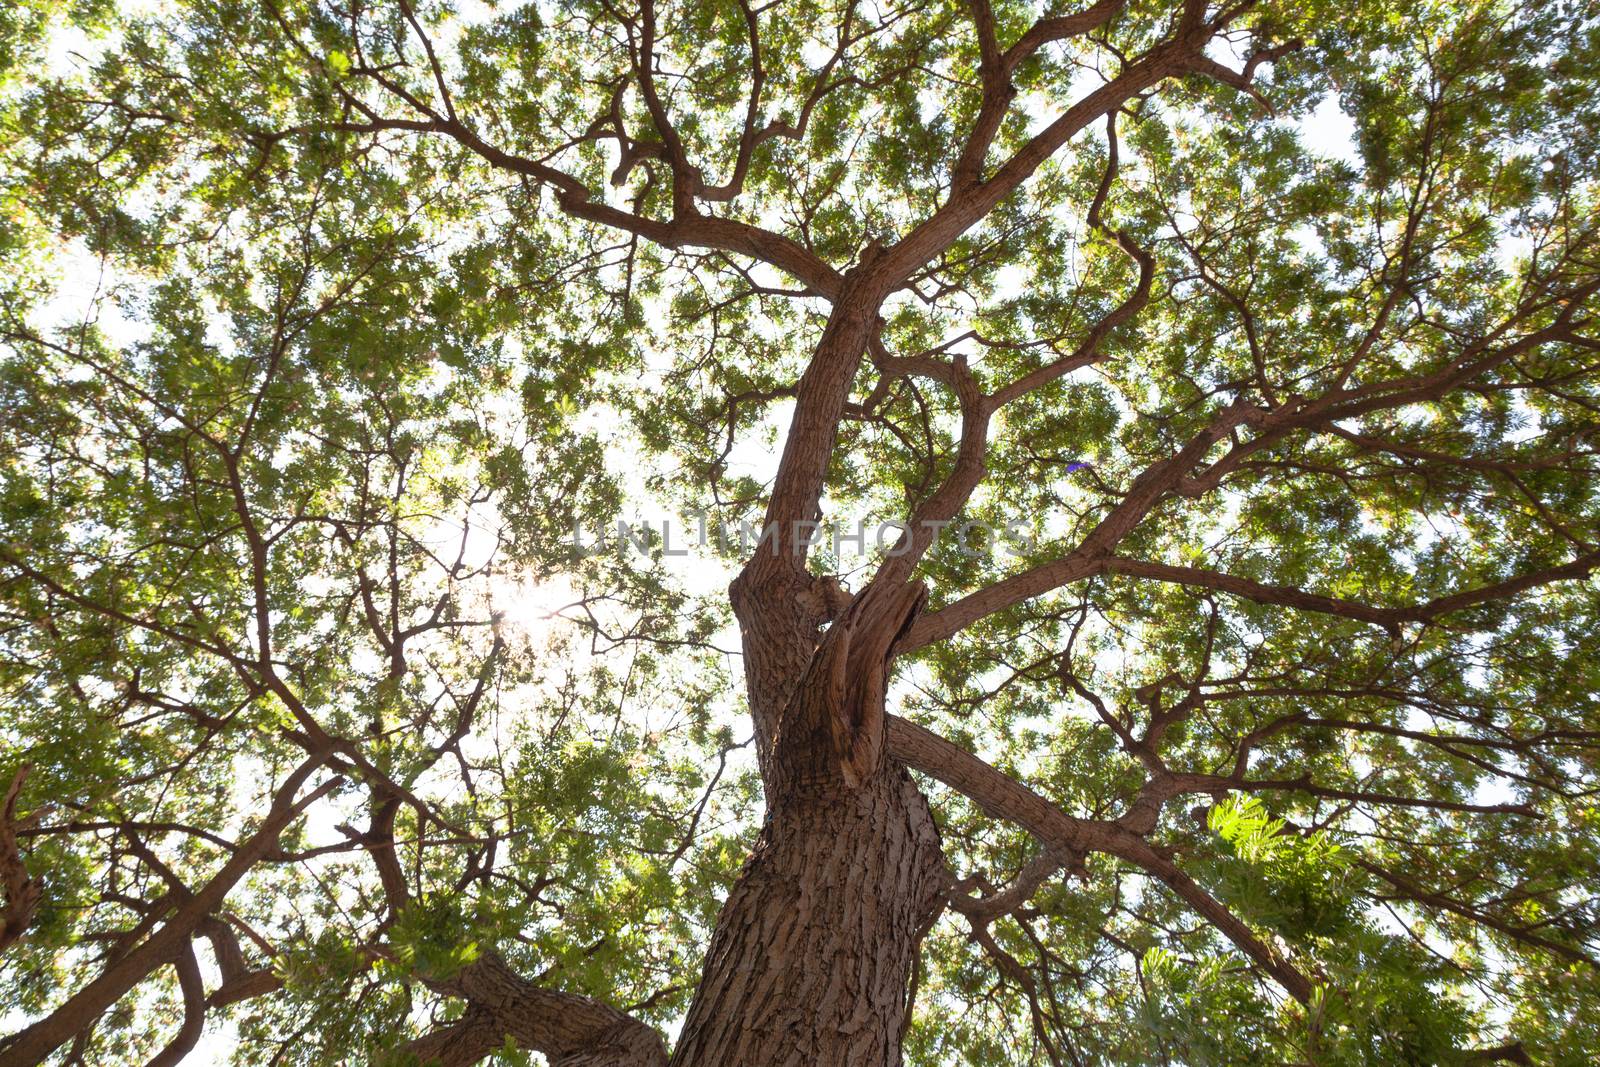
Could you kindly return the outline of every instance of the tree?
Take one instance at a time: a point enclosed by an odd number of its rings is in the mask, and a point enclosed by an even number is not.
[[[128,11],[87,0],[8,9],[3,57],[5,290],[0,558],[4,910],[1,1064],[181,1062],[218,1025],[241,1062],[626,1065],[1591,1062],[1600,1050],[1597,780],[1600,522],[1596,494],[1600,15],[1583,4],[836,3],[546,4],[185,0]],[[702,510],[724,530],[759,514],[758,539],[712,538],[728,593],[704,596],[658,527],[638,551],[579,552],[564,531],[604,528],[648,505]]]

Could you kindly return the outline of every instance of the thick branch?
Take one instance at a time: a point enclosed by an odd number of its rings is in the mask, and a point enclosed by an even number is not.
[[[1079,100],[1002,164],[988,180],[953,186],[947,202],[886,252],[877,273],[892,290],[923,265],[935,258],[1033,175],[1040,166],[1085,127],[1120,108],[1125,102],[1171,76],[1189,71],[1218,27],[1201,24],[1199,16],[1204,4],[1190,0],[1172,37],[1127,65],[1117,76]],[[978,149],[970,144],[963,157],[970,174]]]
[[[950,636],[986,616],[1069,583],[1104,572],[1108,552],[1131,531],[1165,495],[1173,490],[1214,444],[1242,423],[1259,419],[1263,413],[1249,405],[1238,402],[1218,412],[1203,430],[1173,456],[1151,465],[1135,479],[1121,502],[1110,510],[1074,551],[1062,558],[994,583],[918,620],[898,649],[905,653]]]
[[[449,137],[495,167],[533,179],[552,188],[562,211],[575,218],[607,226],[671,249],[700,248],[750,256],[794,276],[816,294],[833,299],[838,292],[842,276],[819,257],[790,238],[744,222],[702,214],[689,205],[678,210],[670,222],[653,219],[607,204],[576,178],[551,165],[508,152],[487,141],[462,122],[440,115],[425,119],[378,118],[368,122],[329,123],[294,128],[273,134],[274,139],[319,132],[369,133],[386,131],[436,134]]]
[[[1029,862],[1009,886],[986,897],[974,897],[954,892],[950,898],[950,906],[976,927],[985,926],[1022,906],[1054,875],[1076,859],[1068,854],[1046,850]],[[1081,856],[1075,860],[1081,865]]]
[[[501,1045],[506,1037],[546,1057],[552,1067],[666,1067],[666,1049],[659,1035],[649,1026],[620,1011],[586,997],[545,989],[517,975],[497,954],[489,953],[463,968],[459,974],[442,986],[446,991],[466,998],[471,1006],[463,1019],[422,1037],[407,1047],[425,1060],[438,1057],[447,1067],[472,1064]]]
[[[1175,492],[1196,497],[1212,489],[1250,454],[1282,441],[1295,431],[1432,399],[1545,344],[1568,340],[1577,335],[1576,315],[1581,302],[1600,289],[1600,281],[1580,287],[1564,297],[1552,324],[1493,349],[1490,345],[1510,328],[1506,325],[1466,347],[1459,356],[1432,373],[1347,389],[1337,388],[1311,402],[1297,396],[1266,410],[1240,402],[1223,409],[1179,452],[1144,469],[1125,495],[1070,554],[983,588],[919,620],[900,647],[902,653],[951,636],[980,619],[1074,581],[1133,563],[1114,562],[1109,554],[1161,499]],[[1425,621],[1451,611],[1506,597],[1553,581],[1584,577],[1600,563],[1600,557],[1589,552],[1567,565],[1446,597],[1418,609],[1375,609],[1330,598],[1306,599],[1295,605],[1389,625],[1405,621]],[[1199,476],[1189,476],[1212,446],[1243,424],[1255,428],[1256,436],[1235,446]],[[1227,580],[1262,597],[1279,596],[1277,589]],[[1159,564],[1136,564],[1154,573]],[[1396,616],[1408,610],[1419,614]]]
[[[1421,905],[1447,911],[1518,941],[1550,952],[1570,962],[1583,963],[1593,967],[1597,965],[1592,957],[1567,945],[1543,937],[1529,930],[1497,919],[1444,894],[1431,891],[1409,878],[1356,855],[1353,860],[1358,866],[1393,886],[1405,899]]]
[[[503,1046],[505,1030],[488,1010],[474,1006],[459,1020],[442,1025],[408,1044],[405,1049],[429,1067],[468,1067],[477,1063]]]
[[[1011,78],[1018,66],[1045,44],[1091,33],[1105,24],[1125,6],[1125,0],[1102,0],[1086,10],[1072,15],[1041,18],[1002,54],[997,39],[995,18],[989,0],[969,0],[979,51],[982,92],[979,110],[953,171],[953,184],[957,187],[969,187],[981,181],[985,158],[1016,94]]]

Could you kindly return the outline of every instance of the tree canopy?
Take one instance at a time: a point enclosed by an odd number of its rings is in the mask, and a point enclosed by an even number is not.
[[[1013,2],[1009,0],[533,0],[21,0],[0,11],[0,1026],[0,1063],[526,1063],[764,1067],[765,1053],[716,1046],[716,1032],[774,1033],[815,1008],[817,1033],[883,1032],[852,1064],[1592,1064],[1600,1050],[1600,232],[1600,10],[1585,2]],[[898,917],[862,923],[859,970],[833,944],[784,956],[749,931],[781,925],[760,881],[817,804],[837,813],[878,790],[913,829],[857,848],[800,893]],[[796,978],[793,1004],[724,992],[765,966]]]

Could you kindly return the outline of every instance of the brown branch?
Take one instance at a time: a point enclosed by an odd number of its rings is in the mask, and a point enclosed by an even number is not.
[[[993,408],[983,397],[978,383],[960,354],[948,361],[931,357],[896,359],[883,350],[881,338],[872,338],[873,359],[888,374],[920,373],[941,380],[955,394],[961,415],[960,439],[951,471],[933,492],[915,508],[901,537],[874,573],[872,582],[902,583],[934,541],[935,531],[954,519],[985,475],[989,425]]]
[[[1044,45],[1088,34],[1104,25],[1125,7],[1125,0],[1100,0],[1092,6],[1076,14],[1041,18],[1022,35],[1006,52],[1001,61],[1001,68],[1009,76],[1017,66]]]
[[[1509,597],[1555,582],[1587,578],[1600,564],[1600,549],[1566,564],[1438,598],[1413,606],[1388,608],[1314,594],[1292,587],[1269,585],[1233,575],[1200,569],[1113,557],[1103,562],[1106,572],[1228,593],[1257,603],[1283,606],[1393,627],[1405,623],[1432,622],[1449,613]]]
[[[1153,778],[1141,792],[1147,796],[1164,799],[1186,793],[1217,794],[1230,791],[1255,792],[1298,792],[1314,797],[1387,807],[1411,807],[1462,813],[1515,815],[1528,818],[1542,818],[1530,804],[1479,804],[1430,798],[1358,791],[1314,784],[1308,777],[1289,779],[1246,779],[1241,777],[1203,774],[1172,773]]]
[[[470,1005],[463,1019],[415,1040],[406,1048],[426,1061],[436,1057],[449,1067],[474,1063],[501,1045],[506,1037],[546,1057],[552,1067],[667,1067],[667,1054],[660,1036],[648,1025],[622,1012],[587,997],[546,989],[517,975],[498,955],[488,952],[447,981],[435,983],[443,992],[466,998]]]
[[[1202,23],[1204,0],[1187,0],[1170,37],[1126,65],[1118,75],[1083,97],[1020,148],[986,180],[953,187],[945,203],[886,252],[874,275],[888,290],[896,288],[922,266],[935,258],[1031,177],[1053,155],[1087,125],[1113,113],[1127,101],[1168,78],[1195,70],[1195,59],[1203,57],[1203,48],[1222,26]],[[963,155],[977,155],[971,145]]]
[[[8,1038],[0,1050],[0,1067],[33,1067],[46,1059],[52,1051],[96,1019],[146,977],[175,956],[203,922],[219,907],[230,891],[276,844],[283,830],[311,804],[338,786],[342,779],[331,777],[298,801],[295,796],[301,786],[327,761],[328,752],[317,752],[301,763],[280,787],[259,828],[241,844],[217,874],[176,909],[169,920],[139,946],[126,954],[46,1017]]]
[[[995,17],[988,0],[969,0],[979,51],[979,69],[982,91],[979,109],[952,173],[952,188],[969,188],[980,184],[984,161],[1017,92],[1010,79],[1018,66],[1045,44],[1089,33],[1105,24],[1125,6],[1125,0],[1102,0],[1084,11],[1073,15],[1042,18],[1021,35],[1011,47],[1002,52],[997,41]]]
[[[273,992],[282,987],[282,981],[270,966],[251,970],[246,963],[238,937],[232,925],[223,919],[213,916],[207,918],[196,930],[210,942],[222,984],[207,997],[207,1005],[214,1008]],[[271,954],[270,947],[258,941],[258,945]]]
[[[178,979],[183,1001],[184,1015],[179,1031],[165,1047],[147,1062],[146,1067],[177,1067],[196,1045],[203,1031],[207,1004],[203,981],[191,941],[185,941],[179,949],[173,963]]]
[[[1107,226],[1103,219],[1103,209],[1118,170],[1119,146],[1114,113],[1107,118],[1108,162],[1088,214],[1090,226],[1110,236],[1139,269],[1135,289],[1114,308],[1095,322],[1082,342],[1070,353],[1008,383],[991,394],[988,403],[994,407],[1002,406],[1075,370],[1098,362],[1104,358],[1098,347],[1111,332],[1132,319],[1148,302],[1154,276],[1154,257],[1142,248],[1127,233]]]
[[[1600,290],[1600,280],[1579,287],[1553,302],[1558,309],[1551,324],[1496,348],[1491,345],[1510,328],[1510,322],[1465,347],[1458,356],[1432,373],[1372,383],[1351,389],[1335,388],[1313,402],[1297,396],[1265,410],[1239,401],[1222,410],[1179,452],[1144,469],[1123,497],[1070,554],[979,590],[919,619],[899,649],[905,653],[951,636],[980,619],[1071,582],[1102,573],[1114,566],[1110,553],[1161,499],[1174,492],[1193,497],[1211,491],[1250,454],[1279,442],[1298,430],[1435,398],[1464,383],[1542,345],[1567,340],[1576,335],[1576,317],[1582,301]],[[1427,618],[1521,592],[1547,583],[1586,575],[1596,567],[1596,555],[1589,552],[1567,565],[1429,602]],[[1213,445],[1245,424],[1257,430],[1256,436],[1237,445],[1199,476],[1188,476]],[[1346,613],[1360,612],[1372,621],[1390,624],[1398,620],[1382,611],[1324,598],[1320,608]],[[1520,310],[1528,316],[1537,313],[1544,305],[1535,303]],[[1251,590],[1262,596],[1277,595],[1270,587]]]
[[[1292,40],[1273,47],[1258,50],[1249,56],[1242,71],[1236,72],[1202,55],[1191,62],[1195,71],[1248,94],[1259,103],[1270,113],[1272,109],[1269,101],[1253,83],[1254,74],[1261,64],[1278,59],[1303,47],[1303,41]]]
[[[1497,459],[1478,456],[1464,456],[1358,433],[1333,425],[1328,428],[1329,432],[1352,443],[1360,453],[1381,452],[1405,459],[1456,466],[1472,470],[1510,475],[1519,472],[1534,472],[1555,469],[1569,469],[1562,466],[1581,456],[1593,456],[1595,452],[1578,450],[1577,441],[1592,434],[1588,427],[1571,435],[1568,444],[1561,454],[1520,459],[1512,458]],[[1593,470],[1581,470],[1587,476],[1593,476]]]
[[[1408,901],[1449,912],[1522,943],[1550,952],[1570,962],[1586,964],[1591,967],[1597,966],[1596,960],[1585,953],[1522,928],[1502,921],[1444,894],[1433,892],[1406,876],[1389,870],[1356,854],[1352,859],[1357,866],[1393,886]]]
[[[1314,986],[1295,966],[1253,933],[1247,925],[1172,862],[1146,846],[1147,855],[1138,864],[1160,880],[1270,975],[1301,1004],[1309,1004]]]
[[[310,124],[271,133],[269,141],[322,132],[401,132],[435,134],[449,137],[491,165],[552,187],[561,210],[574,218],[610,227],[671,249],[702,248],[750,256],[795,277],[816,294],[832,299],[838,294],[843,277],[819,257],[791,238],[745,222],[702,214],[690,204],[679,207],[671,221],[661,221],[608,205],[577,179],[554,166],[506,151],[487,141],[461,121],[438,114],[426,119],[374,118],[371,122]]]
[[[1113,822],[1078,819],[955,744],[907,720],[890,715],[888,737],[892,757],[940,781],[976,802],[987,814],[1021,826],[1048,847],[1070,853],[1103,852],[1125,860],[1164,883],[1301,1002],[1308,1002],[1313,991],[1310,981],[1251,931],[1245,924],[1139,835]]]
[[[958,912],[976,927],[985,926],[1023,906],[1051,877],[1064,868],[1075,867],[1082,872],[1082,857],[1050,850],[1046,850],[1029,862],[1007,888],[981,898],[953,892],[949,898],[950,907]]]
[[[702,181],[698,194],[699,198],[711,202],[728,202],[736,198],[743,188],[754,150],[758,143],[760,134],[757,127],[760,111],[760,101],[765,82],[765,69],[762,62],[758,14],[751,6],[749,0],[739,0],[739,6],[746,25],[747,42],[750,52],[750,79],[746,110],[741,130],[732,174],[727,183],[720,185],[708,185]]]
[[[795,388],[796,402],[765,516],[764,525],[777,533],[770,550],[757,549],[740,580],[753,592],[766,587],[772,578],[792,576],[802,570],[807,551],[796,531],[796,523],[816,521],[826,476],[856,370],[879,327],[877,306],[882,294],[853,283],[843,289],[809,361]]]
[[[16,804],[22,788],[31,770],[31,765],[24,763],[17,769],[0,805],[0,882],[3,886],[5,907],[0,913],[0,954],[22,937],[42,896],[42,884],[39,879],[28,875],[17,841],[17,834],[31,827],[42,814],[42,809],[37,809],[21,820],[16,817]]]
[[[479,1062],[503,1046],[504,1028],[497,1024],[492,1012],[472,1005],[460,1019],[443,1025],[408,1043],[404,1048],[423,1064],[432,1067],[467,1067]]]
[[[1118,854],[1143,844],[1140,838],[1111,822],[1076,818],[954,743],[904,718],[889,715],[887,737],[891,757],[939,781],[974,801],[987,815],[1022,826],[1049,847],[1080,856],[1091,851]]]
[[[1214,444],[1240,424],[1261,419],[1263,412],[1245,403],[1236,403],[1220,410],[1194,438],[1173,456],[1153,464],[1135,478],[1121,502],[1107,513],[1076,549],[1064,557],[994,583],[919,619],[901,643],[899,652],[906,653],[951,636],[980,619],[1074,581],[1105,572],[1107,553],[1125,537],[1164,496],[1173,490]]]
[[[1545,345],[1579,340],[1581,327],[1593,324],[1578,317],[1584,302],[1600,290],[1599,280],[1519,306],[1513,316],[1485,335],[1464,346],[1454,358],[1430,372],[1379,380],[1353,388],[1337,386],[1315,400],[1286,404],[1259,421],[1257,437],[1241,443],[1181,489],[1186,495],[1196,496],[1216,486],[1249,457],[1280,442],[1299,429],[1322,429],[1341,421],[1437,399],[1455,389]],[[1506,335],[1518,324],[1554,309],[1550,324],[1506,342]]]

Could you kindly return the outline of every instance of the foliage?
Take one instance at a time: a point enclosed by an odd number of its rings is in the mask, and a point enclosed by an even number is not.
[[[1010,96],[977,167],[991,184],[1077,103],[1180,33],[1172,4],[1108,4],[1105,22],[1032,51],[996,82],[973,12],[1005,43],[1075,6],[1016,2],[560,4],[169,0],[141,5],[13,3],[0,16],[0,784],[27,765],[21,856],[44,890],[23,938],[0,955],[4,1028],[48,1016],[240,854],[308,753],[327,792],[270,842],[194,938],[236,1063],[404,1060],[406,1041],[461,1018],[460,973],[492,956],[538,985],[612,1004],[664,1029],[683,1016],[718,907],[759,829],[760,788],[725,590],[745,553],[574,552],[569,532],[674,512],[737,529],[772,504],[777,454],[842,292],[983,184],[957,164],[1000,81]],[[1193,64],[1119,100],[895,282],[838,406],[817,510],[846,531],[925,514],[983,444],[977,476],[946,520],[1032,533],[972,554],[943,536],[912,560],[949,632],[902,650],[890,708],[964,747],[1068,814],[1133,833],[1197,888],[1106,850],[1063,861],[1015,907],[985,923],[948,910],[924,943],[906,1055],[910,1063],[1457,1064],[1488,1048],[1559,1065],[1600,1057],[1600,828],[1596,314],[1600,312],[1600,20],[1590,4],[1315,2],[1195,8],[1218,26],[1203,54],[1230,73],[1274,46],[1244,85]],[[93,1063],[144,1062],[171,1040],[185,1013],[177,969],[164,963],[60,1053]],[[971,797],[925,779],[954,874],[1007,884],[1045,847]],[[891,556],[870,541],[854,556],[823,541],[809,568],[861,589]],[[1301,1004],[1261,964],[1262,951],[1304,972],[1314,992]],[[1194,910],[1200,895],[1243,922],[1249,945]],[[1013,596],[1007,582],[1066,564],[1066,576]],[[997,398],[978,426],[966,394]]]

